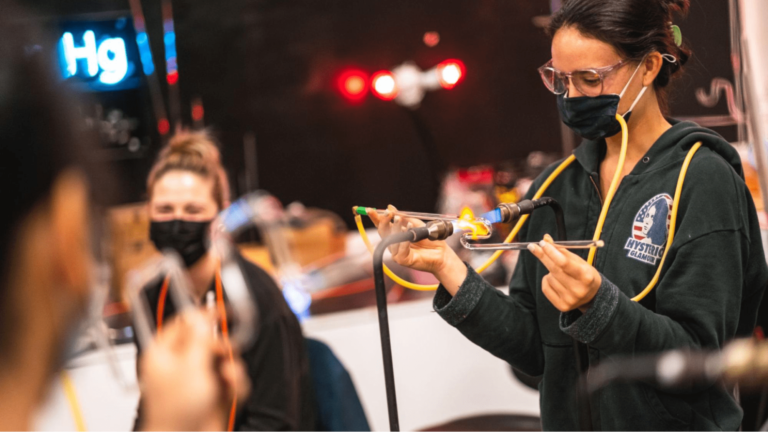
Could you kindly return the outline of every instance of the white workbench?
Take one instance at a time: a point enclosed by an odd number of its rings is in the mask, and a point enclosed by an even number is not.
[[[406,430],[422,428],[464,416],[488,413],[509,413],[539,415],[538,393],[527,388],[514,379],[507,364],[475,346],[433,312],[430,299],[390,305],[390,324],[401,429]],[[371,308],[312,317],[303,324],[305,335],[327,343],[348,369],[355,383],[372,428],[376,430],[387,430],[388,422],[376,309]],[[127,389],[120,386],[100,353],[90,353],[76,360],[69,366],[88,430],[130,430],[139,393],[135,385],[135,350],[131,344],[118,346],[116,353],[121,368],[130,385]],[[39,413],[34,426],[40,430],[74,430],[75,426],[59,381],[52,388],[49,399]]]

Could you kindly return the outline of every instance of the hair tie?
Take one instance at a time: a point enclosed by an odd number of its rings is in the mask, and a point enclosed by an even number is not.
[[[677,59],[674,55],[670,54],[663,54],[661,55],[663,59],[673,64],[676,63],[677,63]]]

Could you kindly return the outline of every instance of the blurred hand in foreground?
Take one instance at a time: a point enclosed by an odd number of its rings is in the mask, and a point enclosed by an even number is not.
[[[213,337],[212,328],[216,318],[202,311],[186,312],[175,318],[165,326],[153,343],[143,354],[140,361],[141,375],[140,383],[146,415],[145,430],[226,430],[228,418],[234,396],[243,401],[249,391],[250,385],[241,359],[236,354],[231,362],[229,352],[223,342]]]

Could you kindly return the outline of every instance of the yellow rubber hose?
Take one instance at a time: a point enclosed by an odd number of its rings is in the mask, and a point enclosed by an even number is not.
[[[655,275],[645,289],[631,300],[638,302],[649,294],[658,282],[665,259],[673,241],[676,227],[677,213],[681,197],[684,180],[690,163],[695,153],[701,146],[701,142],[698,142],[690,149],[688,153],[681,169],[676,187],[671,214],[671,220],[665,249]]]
[[[621,180],[628,144],[628,130],[626,122],[623,117],[617,114],[616,118],[621,127],[622,137],[619,159],[614,175],[600,213],[593,240],[597,242],[600,238],[607,214],[616,191]],[[663,264],[670,246],[673,240],[676,223],[677,210],[684,180],[688,167],[693,156],[700,147],[702,143],[696,143],[689,152],[685,160],[679,176],[673,203],[672,215],[666,248],[661,259],[660,264],[654,277],[643,291],[631,300],[638,301],[644,298],[654,287],[658,281]],[[547,178],[533,197],[533,199],[540,199],[553,181],[575,160],[575,156],[571,155],[558,166]],[[401,278],[392,272],[385,264],[384,271],[393,281],[406,288],[421,291],[437,290],[438,285],[425,285],[412,283]],[[360,215],[356,214],[355,219],[357,227],[365,244],[371,254],[374,249],[365,231]],[[513,240],[528,219],[530,215],[526,214],[521,217],[503,243],[508,243]],[[484,264],[477,268],[477,273],[482,273],[500,257],[503,251],[499,250],[494,253]],[[593,265],[597,248],[591,247],[588,257],[588,264]]]
[[[383,269],[385,274],[398,284],[406,288],[419,291],[432,291],[438,288],[439,284],[429,285],[416,284],[405,280],[396,275],[385,264]],[[555,179],[575,160],[575,156],[571,155],[558,166],[547,178],[534,195],[533,199],[539,199]],[[369,251],[372,255],[374,249],[365,231],[360,215],[355,214],[355,221],[361,236]],[[503,242],[508,243],[513,240],[527,220],[530,215],[523,215],[518,221],[511,232]],[[476,272],[481,273],[496,261],[504,251],[499,250],[494,253],[484,264],[477,268]]]
[[[601,210],[595,232],[593,236],[593,241],[599,241],[606,217],[611,203],[622,177],[622,173],[624,165],[628,143],[628,132],[627,125],[622,115],[616,114],[616,118],[621,126],[622,137],[620,154],[618,163],[606,197]],[[587,261],[589,265],[593,265],[597,249],[595,246],[590,249]]]
[[[65,395],[68,402],[71,413],[77,429],[79,432],[83,432],[87,430],[85,424],[80,405],[78,401],[73,381],[71,379],[67,371],[61,371],[60,378]]]

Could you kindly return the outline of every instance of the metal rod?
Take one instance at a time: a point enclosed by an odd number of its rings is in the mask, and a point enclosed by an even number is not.
[[[168,91],[169,107],[171,120],[175,129],[179,129],[182,127],[180,94],[178,84],[178,68],[176,44],[176,37],[174,25],[172,0],[162,0],[162,13],[165,51],[166,79],[168,86]]]
[[[247,132],[243,138],[243,148],[245,172],[245,187],[247,192],[248,192],[258,189],[258,175],[257,150],[256,135],[252,132]]]
[[[762,55],[763,41],[766,31],[760,19],[768,15],[768,9],[762,1],[752,1],[740,0],[738,9],[740,26],[742,55],[743,87],[747,109],[750,138],[755,157],[763,204],[768,206],[768,154],[766,154],[766,141],[768,137],[768,128],[765,123],[768,117],[768,108],[762,97],[765,93],[766,89],[764,81],[766,66]]]
[[[447,220],[451,221],[460,219],[459,215],[449,214],[426,213],[420,212],[402,211],[398,210],[393,212],[371,208],[366,208],[364,215],[374,212],[380,216],[386,216],[392,213],[399,216],[423,220]]]
[[[768,202],[768,154],[766,154],[766,139],[767,135],[761,119],[764,115],[760,107],[759,97],[756,93],[755,82],[751,80],[749,75],[753,75],[754,71],[750,69],[751,63],[749,56],[745,56],[744,61],[749,74],[745,80],[744,85],[747,103],[748,103],[749,121],[751,128],[752,147],[755,155],[756,165],[763,203],[764,209]],[[755,80],[758,78],[751,78]]]
[[[140,51],[143,71],[144,71],[155,116],[155,126],[162,137],[169,132],[167,114],[159,81],[154,62],[154,57],[152,54],[149,36],[146,30],[146,24],[144,15],[140,0],[130,0],[129,2],[138,46]]]
[[[731,43],[731,62],[734,73],[734,88],[735,104],[742,114],[741,121],[737,126],[737,142],[744,142],[748,141],[748,129],[746,117],[746,108],[744,100],[744,95],[743,82],[744,78],[742,64],[741,30],[739,12],[738,0],[729,0],[730,35]]]
[[[467,219],[457,215],[449,214],[424,213],[420,212],[401,211],[392,211],[395,215],[408,218],[418,219],[424,221],[440,220],[453,222],[454,230],[454,234],[465,232],[470,234],[474,240],[490,238],[493,228],[491,223],[485,219],[481,218]],[[354,206],[353,213],[360,215],[368,215],[373,212],[381,216],[386,216],[391,213],[387,210],[381,210],[373,208],[369,208],[358,206]]]

